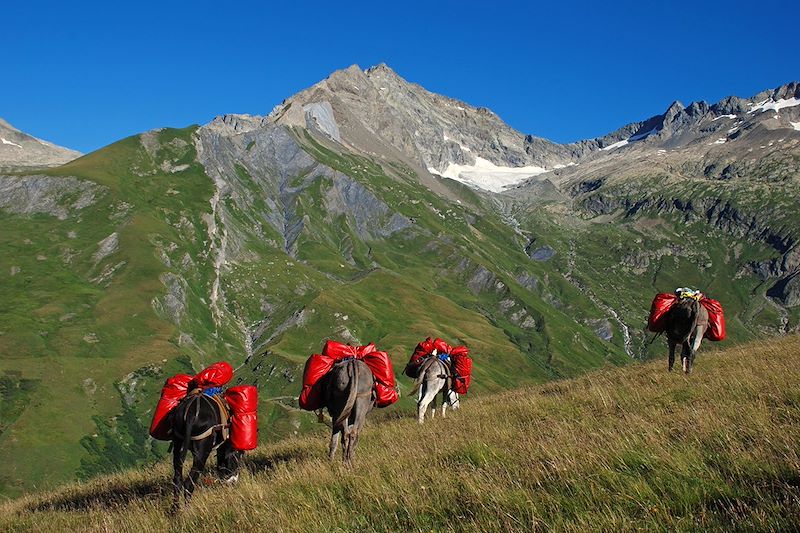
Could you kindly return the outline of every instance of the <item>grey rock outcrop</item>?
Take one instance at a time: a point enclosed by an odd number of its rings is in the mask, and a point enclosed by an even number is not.
[[[36,175],[26,176],[0,176],[0,208],[11,213],[28,215],[33,214],[46,214],[57,217],[62,220],[67,218],[70,214],[92,205],[105,189],[96,183],[68,176],[64,177]]]

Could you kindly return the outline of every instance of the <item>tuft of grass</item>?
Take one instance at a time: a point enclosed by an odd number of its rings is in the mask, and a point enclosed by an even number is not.
[[[54,529],[137,531],[165,530],[376,531],[696,530],[794,530],[800,510],[800,338],[793,336],[699,355],[694,374],[667,373],[665,361],[596,371],[581,377],[463,401],[462,410],[420,426],[410,417],[368,424],[361,437],[354,469],[325,461],[326,431],[321,427],[311,434],[260,448],[249,454],[240,484],[230,487],[216,484],[198,491],[190,507],[177,517],[169,517],[169,465],[165,462],[150,470],[134,470],[12,501],[0,506],[0,529],[11,531],[37,530],[44,522]]]

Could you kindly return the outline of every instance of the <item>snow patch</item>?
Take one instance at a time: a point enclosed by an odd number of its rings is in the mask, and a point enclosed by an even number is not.
[[[629,142],[626,138],[625,140],[619,141],[601,149],[601,151],[606,151],[613,150],[619,148],[628,144]]]
[[[477,188],[494,192],[502,192],[504,188],[517,184],[527,178],[541,174],[548,170],[539,166],[511,167],[497,166],[492,162],[477,156],[475,165],[462,165],[450,162],[445,170],[441,172],[428,166],[428,171],[437,175],[455,180]]]
[[[726,118],[733,119],[737,117],[737,115],[733,114],[725,114],[727,115],[722,115],[714,118],[712,121],[715,121]]]
[[[640,140],[645,138],[657,132],[657,128],[654,128],[649,131],[645,133],[632,136],[627,140],[631,142],[632,142]]]
[[[800,105],[800,98],[795,97],[790,99],[781,99],[776,101],[772,101],[769,99],[763,101],[757,104],[752,104],[748,115],[759,111],[764,111],[773,110],[777,112],[781,109]]]
[[[632,142],[635,142],[644,139],[649,136],[657,132],[659,128],[653,128],[647,132],[639,134],[634,135],[626,139],[619,141],[601,149],[601,151],[607,151],[616,149],[624,146]]]
[[[800,131],[800,122],[790,122],[790,123],[794,130]]]
[[[0,136],[0,140],[1,140],[3,144],[15,146],[21,148],[22,148],[22,146],[18,144],[1,137]]]
[[[727,140],[727,138],[720,138],[718,139],[712,143],[709,143],[709,145],[711,145],[724,144]]]

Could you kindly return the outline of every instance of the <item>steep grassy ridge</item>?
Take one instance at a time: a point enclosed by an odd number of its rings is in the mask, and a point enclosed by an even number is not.
[[[800,515],[800,339],[795,336],[700,355],[693,375],[666,372],[664,360],[622,369],[604,369],[576,378],[465,401],[460,411],[419,427],[411,417],[367,426],[360,441],[356,466],[351,471],[325,461],[325,431],[261,448],[247,456],[247,472],[235,487],[213,486],[199,491],[189,509],[175,519],[168,516],[169,469],[166,463],[147,471],[133,471],[6,503],[0,514],[0,528],[11,531],[37,530],[43,522],[56,529],[135,531],[170,530],[379,531],[671,530],[793,530]]]
[[[224,344],[224,331],[218,338],[205,305],[189,306],[181,329],[193,334],[193,347],[179,347],[177,327],[158,314],[153,302],[164,298],[165,285],[159,278],[167,269],[164,258],[168,252],[177,264],[185,253],[191,258],[185,291],[190,303],[204,297],[210,284],[208,268],[196,259],[204,254],[204,246],[197,236],[207,233],[202,218],[212,192],[210,182],[194,160],[191,138],[194,127],[183,130],[168,130],[129,138],[46,173],[57,180],[69,175],[99,185],[95,202],[63,219],[46,214],[28,216],[0,213],[4,230],[0,235],[0,270],[11,275],[0,286],[0,373],[8,384],[3,393],[16,406],[3,412],[0,448],[7,459],[0,466],[0,492],[11,494],[37,486],[48,486],[78,475],[89,476],[162,455],[162,450],[146,439],[147,411],[163,380],[163,372],[185,371],[201,348],[214,353]],[[117,242],[101,254],[101,242]],[[162,166],[165,160],[177,169]]]

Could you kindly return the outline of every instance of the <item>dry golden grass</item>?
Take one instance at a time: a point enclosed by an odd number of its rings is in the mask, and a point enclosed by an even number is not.
[[[353,470],[325,461],[326,437],[323,433],[265,446],[248,455],[248,469],[235,487],[216,485],[198,490],[192,503],[177,517],[169,516],[169,468],[165,463],[147,471],[133,471],[16,500],[0,506],[0,530],[173,531],[521,531],[542,530],[591,531],[797,530],[800,516],[800,337],[792,337],[699,355],[693,376],[666,372],[666,361],[592,373],[583,377],[474,400],[465,398],[462,410],[419,427],[410,417],[366,426]]]

